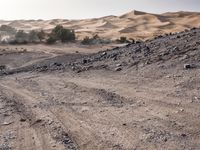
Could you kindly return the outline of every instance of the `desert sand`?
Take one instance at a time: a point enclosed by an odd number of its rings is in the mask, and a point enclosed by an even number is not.
[[[184,11],[179,12],[159,14],[153,14],[144,12],[136,11],[131,11],[131,12],[124,14],[120,16],[109,16],[98,18],[79,20],[53,19],[55,20],[27,20],[5,21],[0,21],[0,25],[5,24],[9,25],[15,28],[20,29],[27,31],[32,30],[37,30],[44,29],[45,31],[49,31],[57,25],[59,24],[65,27],[75,29],[78,36],[78,39],[82,39],[86,36],[91,36],[97,34],[102,37],[110,39],[116,39],[122,36],[125,36],[131,38],[138,39],[142,39],[151,38],[158,35],[173,32],[177,32],[194,27],[200,27],[200,12],[182,12]]]

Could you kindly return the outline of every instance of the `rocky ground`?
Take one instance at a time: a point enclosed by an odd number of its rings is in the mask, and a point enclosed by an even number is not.
[[[77,149],[92,150],[96,149],[129,150],[154,149],[181,150],[196,150],[200,149],[200,79],[200,28],[194,28],[194,29],[171,35],[167,35],[143,42],[139,42],[96,53],[72,53],[58,54],[51,52],[42,51],[10,50],[5,49],[0,50],[0,134],[0,150],[4,150],[15,149],[19,150],[40,149],[58,150],[67,149],[72,150]]]

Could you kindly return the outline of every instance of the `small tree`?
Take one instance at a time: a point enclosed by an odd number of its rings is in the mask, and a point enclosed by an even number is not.
[[[58,25],[52,30],[52,34],[53,33],[59,38],[61,35],[61,33],[64,28],[62,25]]]
[[[47,44],[54,44],[57,40],[56,36],[54,36],[56,35],[52,33],[50,34],[49,35],[49,36],[47,40],[46,41]]]
[[[1,25],[0,27],[0,31],[3,31],[11,34],[15,34],[16,33],[16,29],[10,26],[6,25]]]
[[[55,35],[57,40],[61,40],[61,42],[70,42],[75,41],[75,34],[74,30],[64,28],[63,26],[59,25],[58,25],[53,29],[51,34],[54,34]]]
[[[40,42],[45,39],[46,33],[42,30],[38,32],[37,35],[40,41]]]
[[[28,34],[22,30],[21,30],[17,31],[17,33],[15,35],[15,39],[16,43],[27,43],[28,41]]]
[[[84,45],[88,45],[91,44],[92,40],[93,39],[91,39],[87,36],[80,42]]]
[[[75,35],[73,30],[67,29],[62,29],[60,33],[59,40],[60,38],[61,42],[69,42],[67,41],[71,42],[75,40]]]
[[[39,42],[39,40],[38,33],[35,31],[34,30],[30,31],[30,33],[28,35],[28,41],[31,42]]]

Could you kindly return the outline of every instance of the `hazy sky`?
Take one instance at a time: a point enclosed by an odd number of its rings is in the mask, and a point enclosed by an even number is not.
[[[19,19],[54,19],[56,18],[71,19],[90,18],[103,16],[108,15],[119,15],[127,12],[133,10],[137,10],[149,12],[154,13],[159,13],[173,11],[178,11],[182,10],[187,11],[200,11],[200,0],[0,0],[0,19],[8,20]]]

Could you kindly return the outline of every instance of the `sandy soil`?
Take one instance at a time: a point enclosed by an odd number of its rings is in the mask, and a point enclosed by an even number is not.
[[[200,149],[200,111],[199,107],[200,103],[200,72],[199,68],[200,45],[199,41],[200,29],[188,31],[175,35],[163,37],[152,41],[130,45],[112,50],[89,54],[72,54],[66,53],[61,55],[54,53],[54,47],[50,48],[44,47],[45,51],[31,51],[34,46],[30,46],[30,51],[18,51],[13,47],[8,50],[2,51],[0,57],[0,62],[11,67],[6,69],[1,69],[0,84],[0,149],[5,150],[11,149],[22,150],[73,150],[77,149],[84,150],[92,150],[96,149],[105,150],[140,150],[144,149],[153,150],[196,150]],[[195,68],[186,69],[182,66],[186,63],[195,64]],[[136,64],[128,60],[134,56],[134,60],[140,61]],[[79,67],[87,67],[93,65],[92,69],[84,70]],[[110,57],[117,54],[117,56],[114,60]],[[99,66],[106,65],[107,67],[99,68]],[[116,69],[116,66],[121,68],[122,70]],[[65,64],[62,68],[60,63]],[[49,63],[54,65],[46,65]],[[33,67],[37,64],[37,68]],[[12,70],[12,74],[8,75]]]
[[[200,26],[200,12],[178,12],[172,13],[156,14],[152,14],[144,12],[136,11],[132,11],[127,13],[120,16],[108,16],[100,18],[96,18],[81,20],[68,20],[64,19],[44,20],[27,20],[5,21],[0,21],[0,25],[5,24],[9,25],[15,28],[20,29],[27,31],[32,30],[38,30],[43,29],[49,31],[57,25],[60,24],[68,28],[75,29],[78,39],[82,39],[86,36],[92,36],[97,34],[101,37],[112,39],[116,39],[122,36],[125,36],[131,38],[138,39],[136,38],[142,39],[151,38],[157,35],[173,32],[183,31],[182,30]]]

